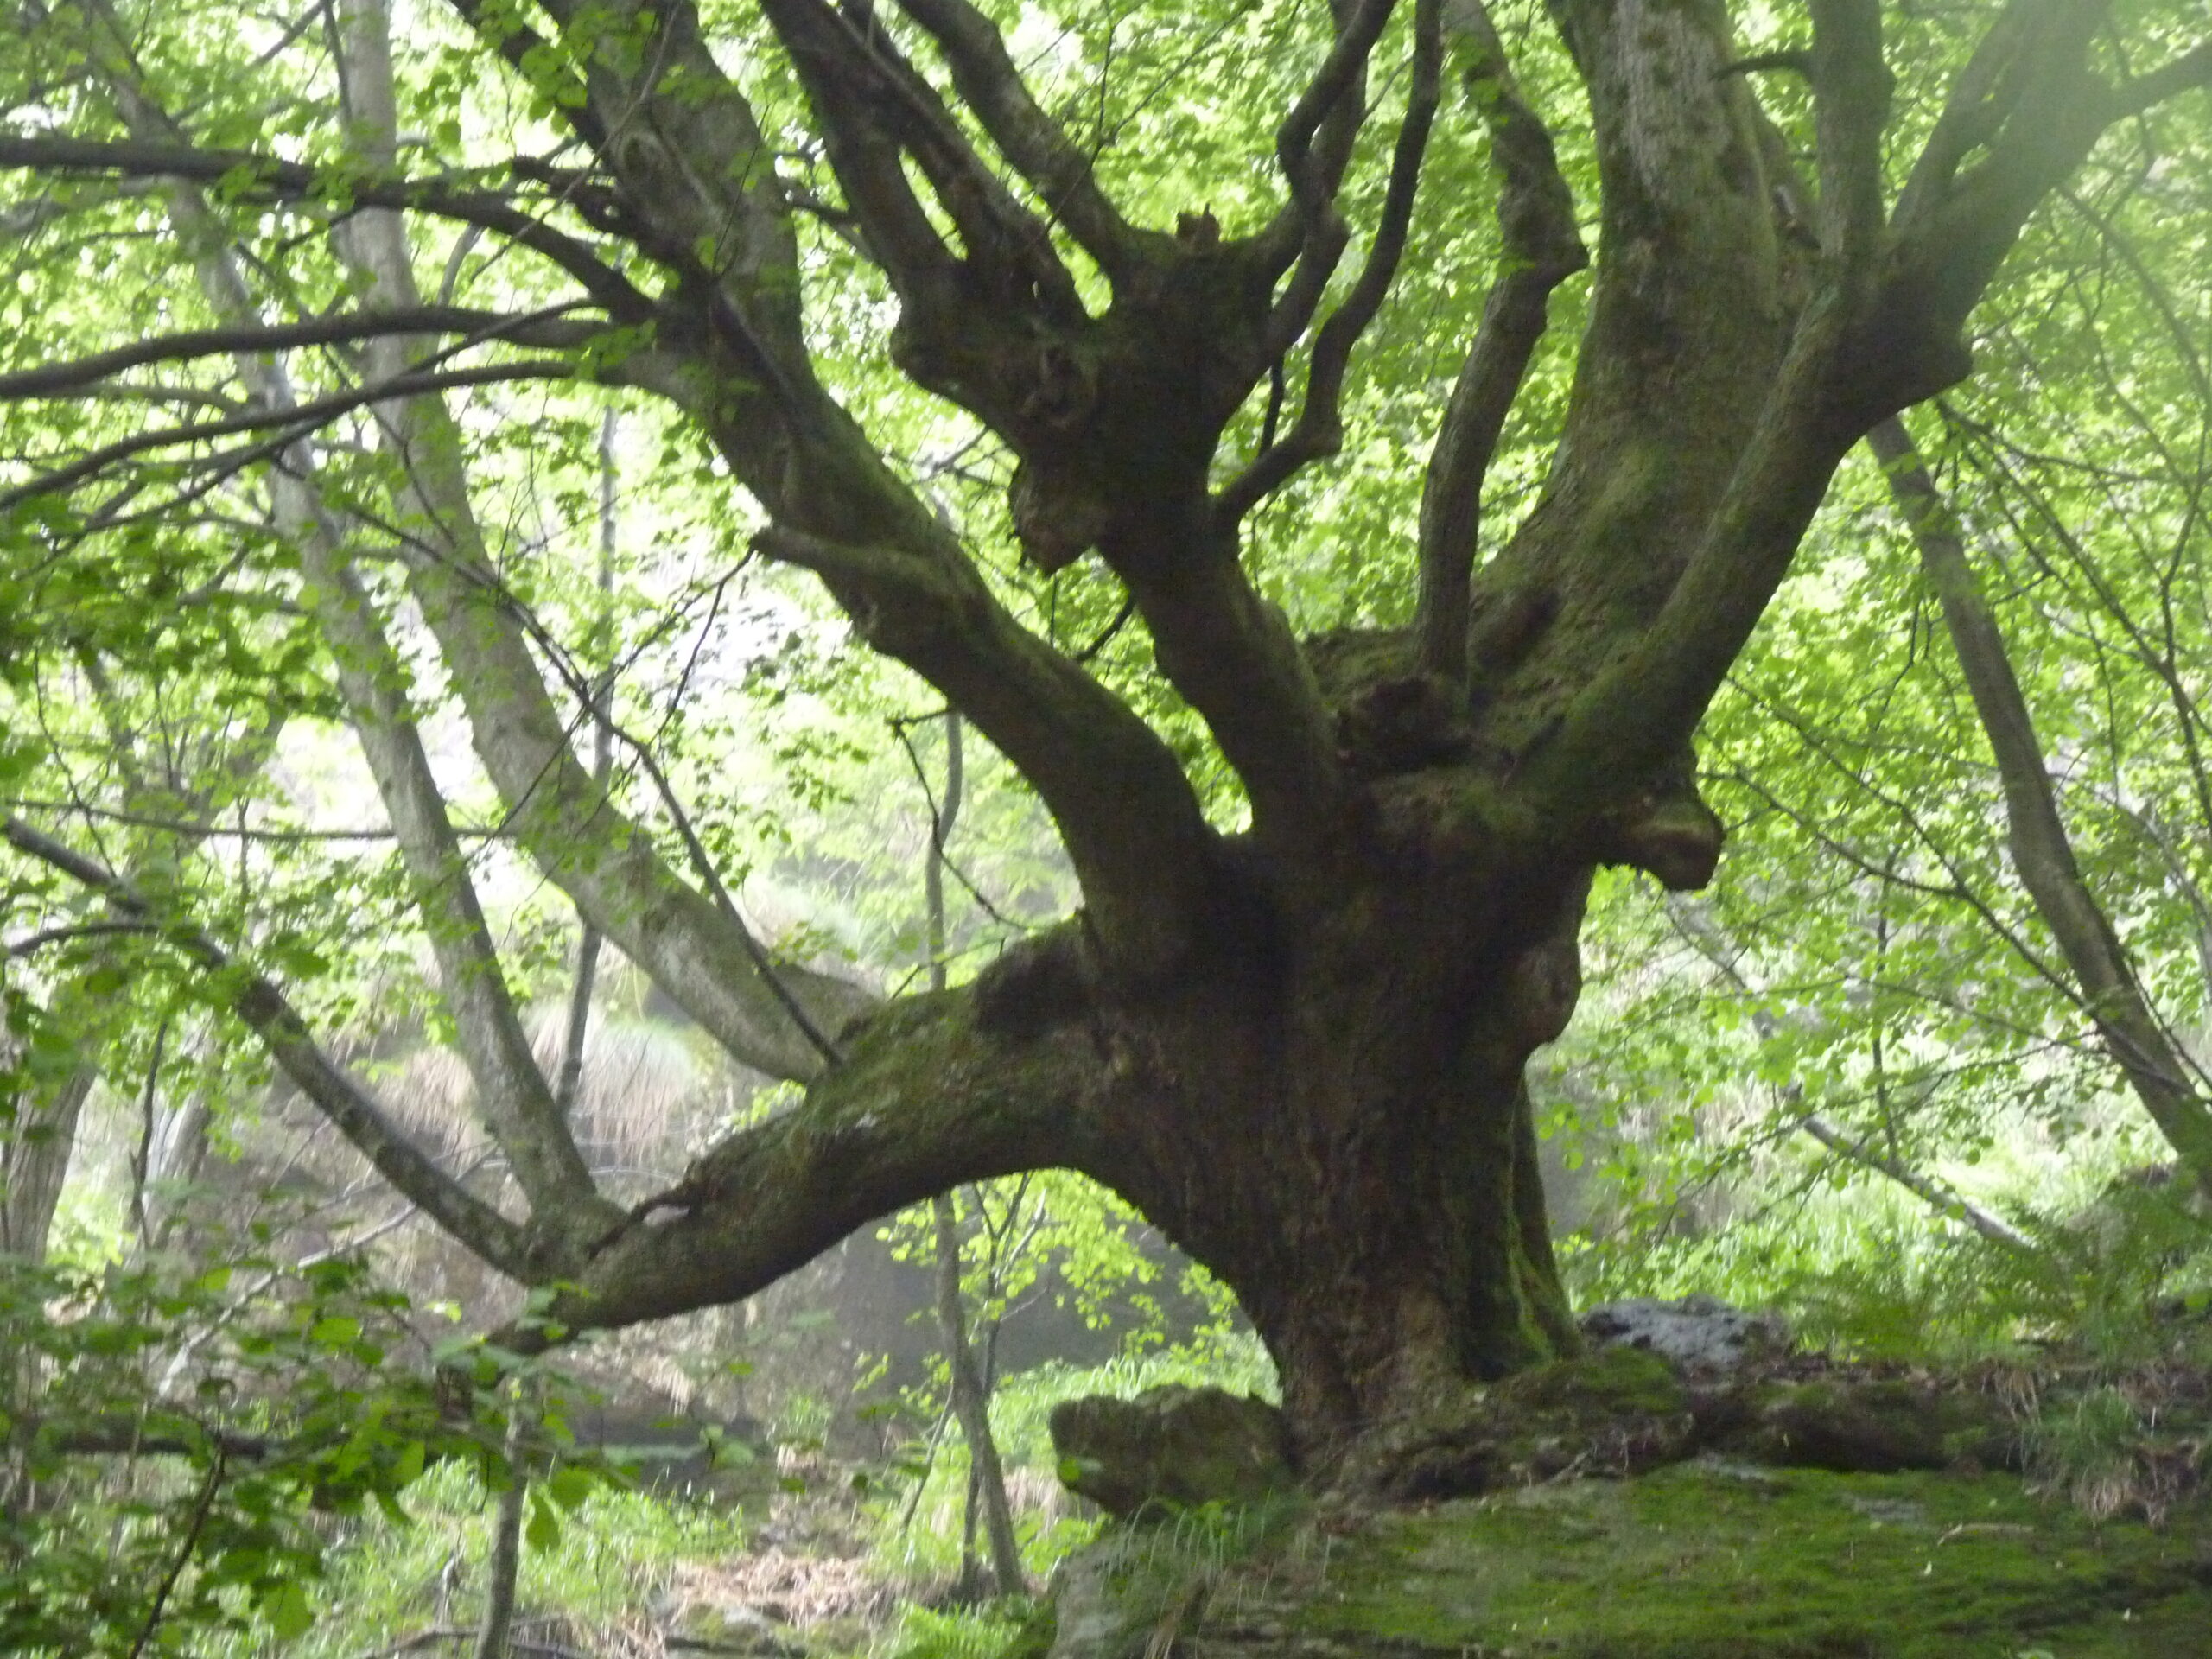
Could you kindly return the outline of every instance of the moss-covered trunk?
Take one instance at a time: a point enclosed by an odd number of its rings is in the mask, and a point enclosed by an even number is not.
[[[1523,1068],[1530,1052],[1565,1027],[1580,988],[1575,938],[1587,888],[1587,868],[1510,870],[1491,856],[1467,856],[1438,825],[1434,796],[1415,814],[1403,796],[1370,826],[1357,878],[1318,914],[1255,902],[1197,984],[1116,1026],[1117,1057],[1146,1078],[1116,1116],[1115,1184],[1235,1290],[1278,1363],[1295,1437],[1308,1457],[1330,1458],[1369,1431],[1463,1400],[1467,1386],[1572,1351],[1577,1340],[1551,1254]]]
[[[1372,1431],[1452,1409],[1473,1381],[1493,1378],[1572,1351],[1578,1340],[1550,1249],[1525,1092],[1512,1084],[1440,1077],[1428,1102],[1393,1109],[1391,1131],[1349,1146],[1340,1137],[1311,1136],[1315,1153],[1286,1159],[1273,1171],[1282,1224],[1267,1268],[1232,1280],[1277,1363],[1296,1443],[1309,1456],[1331,1456]]]

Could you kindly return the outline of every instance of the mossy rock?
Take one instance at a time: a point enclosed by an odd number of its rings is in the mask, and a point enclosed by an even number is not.
[[[1580,1358],[1555,1362],[1522,1371],[1493,1386],[1490,1399],[1499,1410],[1529,1413],[1569,1412],[1581,1418],[1639,1415],[1671,1416],[1686,1409],[1688,1396],[1679,1376],[1666,1359],[1652,1352],[1617,1345]]]
[[[1708,1426],[1707,1443],[1768,1464],[1873,1473],[1939,1469],[1957,1465],[2006,1466],[2018,1460],[2018,1435],[1999,1405],[1986,1397],[1908,1379],[1840,1377],[1761,1386],[1737,1402],[1724,1421]]]
[[[1416,1510],[1325,1514],[1247,1561],[1225,1565],[1204,1585],[1203,1611],[1176,1634],[1178,1659],[1319,1659],[1319,1656],[1438,1655],[1460,1659],[2180,1659],[2212,1653],[2212,1517],[2190,1510],[2162,1532],[2129,1522],[2096,1526],[2075,1510],[2031,1498],[2012,1476],[1935,1472],[1848,1475],[1700,1458],[1633,1480],[1573,1480]]]
[[[1522,1371],[1471,1395],[1456,1411],[1376,1436],[1358,1450],[1344,1484],[1402,1501],[1449,1497],[1552,1479],[1571,1471],[1623,1475],[1638,1472],[1691,1455],[1704,1428],[1692,1409],[1693,1399],[1671,1366],[1656,1355],[1625,1346]]]
[[[1064,1484],[1116,1516],[1169,1516],[1211,1503],[1254,1504],[1294,1485],[1287,1427],[1280,1410],[1263,1400],[1214,1388],[1166,1385],[1146,1390],[1131,1399],[1092,1395],[1059,1403],[1050,1414],[1049,1427]]]

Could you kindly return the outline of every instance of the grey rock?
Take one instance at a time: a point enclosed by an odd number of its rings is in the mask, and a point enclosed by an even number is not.
[[[1735,1371],[1757,1360],[1788,1352],[1793,1338],[1787,1321],[1777,1313],[1743,1311],[1707,1294],[1694,1294],[1674,1301],[1640,1297],[1601,1305],[1586,1311],[1580,1319],[1581,1330],[1595,1348],[1624,1345],[1652,1352],[1687,1372],[1713,1375]]]
[[[748,1603],[696,1600],[680,1605],[668,1623],[663,1637],[669,1650],[720,1656],[744,1656],[746,1659],[798,1659],[806,1649],[791,1629]]]

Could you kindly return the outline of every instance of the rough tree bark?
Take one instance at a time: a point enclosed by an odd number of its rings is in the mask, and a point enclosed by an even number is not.
[[[994,431],[1018,460],[1009,507],[1026,555],[1046,571],[1094,556],[1125,587],[1166,680],[1203,718],[1250,801],[1249,830],[1217,832],[1170,747],[1082,664],[1024,626],[816,375],[802,321],[806,273],[777,147],[685,0],[451,0],[494,52],[546,87],[587,165],[537,170],[587,231],[402,172],[387,109],[369,111],[346,245],[367,277],[368,385],[404,469],[408,578],[523,843],[581,912],[745,1061],[810,1084],[803,1106],[734,1135],[626,1216],[579,1197],[543,1090],[508,1052],[497,976],[480,960],[474,1066],[530,1191],[527,1227],[470,1206],[315,1049],[270,984],[248,980],[238,1008],[409,1196],[521,1275],[573,1283],[556,1313],[571,1328],[626,1324],[746,1296],[873,1217],[963,1182],[1043,1166],[1077,1168],[1112,1186],[1236,1291],[1277,1360],[1299,1451],[1319,1471],[1383,1428],[1464,1408],[1471,1383],[1573,1351],[1577,1339],[1548,1245],[1522,1068],[1574,1011],[1580,922],[1594,869],[1626,864],[1685,890],[1711,878],[1721,831],[1694,791],[1691,734],[1784,572],[1840,458],[1878,422],[1968,372],[1961,328],[2024,220],[2110,126],[2212,74],[2212,47],[2127,79],[2104,6],[2065,0],[2001,3],[1893,194],[1891,78],[1873,0],[1813,0],[1808,50],[1814,177],[1803,182],[1716,0],[1554,0],[1549,14],[1580,77],[1599,166],[1598,241],[1570,404],[1540,504],[1500,553],[1475,568],[1482,481],[1557,286],[1586,257],[1548,130],[1471,0],[1338,0],[1309,79],[1275,132],[1283,205],[1250,234],[1135,224],[1109,195],[1108,172],[1031,95],[991,18],[965,0],[837,9],[822,0],[760,0],[763,40],[783,53],[843,200],[833,209],[897,299],[896,366]],[[421,372],[440,323],[418,296],[402,214],[454,219],[515,242],[569,276],[626,345],[578,361],[686,412],[768,518],[757,550],[817,575],[866,642],[925,678],[1022,773],[1052,815],[1083,887],[1083,913],[962,987],[875,1007],[849,986],[771,964],[700,856],[671,868],[575,754],[529,614],[502,589],[469,509],[461,433]],[[1341,390],[1408,240],[1450,39],[1464,41],[1501,177],[1498,277],[1440,435],[1421,518],[1416,628],[1299,639],[1239,558],[1250,510],[1342,442]],[[192,146],[171,139],[0,138],[0,165],[136,176],[219,179],[244,209],[299,211],[312,170]],[[1380,205],[1346,281],[1346,192],[1379,54],[1403,59]],[[1255,389],[1303,365],[1302,404],[1239,469],[1223,440]],[[9,840],[145,912],[159,906],[41,833],[11,823]],[[459,970],[482,953],[480,918],[432,912],[425,915]],[[418,801],[424,876],[441,857],[435,801]],[[405,747],[404,710],[385,707],[362,729]],[[397,823],[412,785],[398,763],[380,780]],[[222,950],[178,920],[175,936],[211,964]]]

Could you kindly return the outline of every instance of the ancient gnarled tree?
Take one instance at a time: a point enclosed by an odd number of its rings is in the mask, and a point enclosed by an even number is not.
[[[1325,1464],[1375,1426],[1449,1408],[1467,1385],[1572,1350],[1578,1340],[1550,1255],[1522,1067],[1575,1009],[1578,930],[1593,870],[1626,864],[1682,889],[1713,877],[1721,826],[1695,794],[1692,736],[1848,452],[1874,425],[1969,373],[1969,319],[2024,223],[2101,143],[2212,76],[2212,49],[2143,7],[2010,0],[1930,22],[1864,0],[1811,0],[1782,50],[1748,55],[1718,0],[1560,0],[1494,19],[1479,0],[1309,0],[1190,11],[1182,75],[1217,73],[1224,16],[1267,19],[1287,79],[1255,209],[1141,210],[1131,162],[1075,102],[1040,100],[1008,41],[1015,9],[957,0],[449,0],[481,45],[480,71],[540,97],[562,144],[463,174],[423,165],[398,131],[383,0],[342,0],[331,35],[340,109],[310,156],[225,147],[157,85],[158,8],[32,3],[54,79],[41,115],[0,135],[0,162],[41,188],[11,213],[66,215],[104,180],[163,213],[207,304],[210,326],[8,376],[11,396],[56,396],[145,364],[211,360],[234,375],[235,411],[46,461],[3,492],[26,535],[96,534],[106,479],[163,445],[261,470],[418,893],[478,1103],[530,1205],[505,1215],[420,1157],[370,1092],[327,1060],[270,976],[47,825],[11,819],[10,842],[160,926],[218,978],[281,1065],[398,1187],[492,1262],[528,1281],[566,1281],[571,1325],[618,1325],[746,1297],[872,1218],[963,1182],[1046,1166],[1079,1169],[1121,1193],[1236,1290],[1276,1359],[1303,1453]],[[702,846],[664,861],[579,753],[590,690],[556,676],[476,530],[450,390],[537,374],[643,388],[684,412],[765,518],[757,550],[816,575],[869,646],[912,668],[1017,768],[1050,813],[1081,885],[1081,912],[960,988],[879,1005],[830,976],[778,965],[740,923]],[[597,1194],[529,1049],[392,664],[391,621],[353,569],[361,540],[393,546],[517,835],[574,907],[742,1061],[807,1086],[804,1103],[709,1150],[678,1185],[629,1211]],[[1419,234],[1484,214],[1491,256],[1478,329],[1429,342],[1441,368],[1420,522],[1395,627],[1300,637],[1247,569],[1255,510],[1344,445],[1346,387]],[[824,384],[820,289],[857,260],[895,309],[896,371],[981,423],[1016,461],[1007,505],[1025,558],[1046,572],[1093,560],[1120,585],[1167,683],[1201,718],[1249,805],[1233,833],[1210,821],[1176,752],[1081,658],[1018,620],[960,536]],[[1539,500],[1506,540],[1479,536],[1486,473],[1565,283],[1587,283],[1570,392]],[[274,214],[333,248],[349,280],[332,308],[272,324],[231,227]],[[395,471],[388,515],[364,539],[312,485],[322,424],[373,404]],[[524,315],[445,304],[423,228],[456,224],[557,296]],[[296,395],[282,353],[337,341],[358,349],[353,391]],[[1424,179],[1424,160],[1446,127],[1484,133],[1494,180]],[[1064,21],[1105,77],[1118,19],[1080,8]]]

